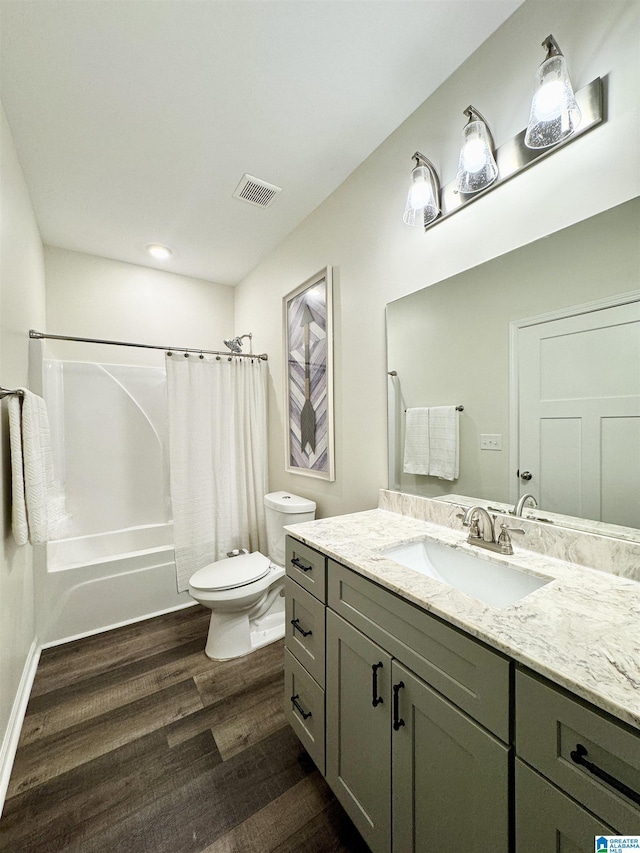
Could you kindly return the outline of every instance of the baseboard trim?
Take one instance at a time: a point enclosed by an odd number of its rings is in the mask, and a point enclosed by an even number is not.
[[[41,652],[41,647],[36,636],[33,641],[27,655],[20,682],[13,705],[9,721],[0,750],[0,817],[3,810],[13,765],[17,749],[22,726],[31,692]]]
[[[117,628],[143,621],[159,616],[191,607],[198,603],[194,600],[188,602],[146,614],[126,620],[94,629],[71,636],[43,643],[40,648],[42,650],[54,647],[116,629]]]

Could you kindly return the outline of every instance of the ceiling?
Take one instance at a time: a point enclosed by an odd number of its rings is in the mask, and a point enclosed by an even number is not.
[[[521,4],[518,0],[179,0],[1,0],[1,95],[45,244],[235,285],[342,182],[412,112]],[[231,196],[245,172],[283,188],[268,208],[255,207]],[[155,241],[170,246],[175,254],[165,263],[152,260],[145,247]]]

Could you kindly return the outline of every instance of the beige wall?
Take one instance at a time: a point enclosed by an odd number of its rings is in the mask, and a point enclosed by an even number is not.
[[[39,329],[55,334],[163,345],[224,349],[222,341],[234,333],[234,291],[231,287],[175,274],[57,248],[45,247],[47,329]],[[160,351],[73,343],[47,342],[45,351],[56,357],[113,363],[164,365],[164,354]]]
[[[0,252],[0,383],[5,387],[28,386],[28,328],[43,324],[45,313],[44,279],[42,245],[31,204],[3,109],[0,108],[0,200],[1,211]],[[0,436],[1,455],[0,500],[2,508],[2,542],[0,558],[0,738],[2,745],[0,752],[0,770],[5,771],[7,754],[16,746],[8,741],[18,734],[12,713],[20,684],[35,638],[33,580],[33,552],[31,546],[16,547],[11,531],[10,468],[7,403],[1,405]],[[9,780],[0,776],[0,804],[4,794],[3,787]]]
[[[528,1],[351,175],[349,179],[236,288],[236,328],[250,328],[264,336],[264,349],[269,352],[272,383],[270,402],[270,487],[288,489],[317,500],[319,515],[334,515],[375,506],[379,487],[387,485],[385,304],[614,206],[639,194],[638,147],[638,3]],[[419,150],[432,159],[444,184],[455,176],[464,108],[471,102],[489,119],[497,146],[525,127],[535,70],[544,57],[540,42],[552,32],[566,54],[574,85],[579,89],[598,76],[604,77],[608,94],[608,122],[424,234],[401,223],[414,150]],[[336,478],[334,484],[284,473],[283,375],[281,297],[328,263],[334,267]]]

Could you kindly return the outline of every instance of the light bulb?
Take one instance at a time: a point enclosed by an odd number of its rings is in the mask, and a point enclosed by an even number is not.
[[[408,202],[412,209],[424,208],[430,200],[432,195],[428,174],[426,168],[422,167],[417,167],[414,171],[413,183],[410,188]]]
[[[569,77],[565,59],[551,35],[542,45],[548,49],[547,57],[540,66],[536,74],[537,86],[532,101],[529,121],[524,140],[526,146],[533,149],[546,148],[559,142],[574,132],[580,123],[581,115]]]
[[[403,216],[404,223],[411,226],[425,226],[435,219],[440,211],[436,200],[437,194],[433,176],[429,168],[419,164],[412,170],[412,179]]]
[[[148,253],[153,257],[158,260],[166,260],[171,257],[173,253],[171,249],[163,245],[159,244],[148,244],[147,249]]]
[[[486,163],[485,150],[485,143],[478,137],[473,137],[467,141],[462,151],[463,168],[467,171],[475,173],[481,170]]]
[[[469,106],[464,112],[470,119],[462,133],[463,138],[456,181],[457,187],[460,192],[467,194],[478,192],[484,189],[494,182],[498,175],[498,168],[493,154],[491,137],[485,122],[473,107]]]
[[[551,80],[543,84],[534,95],[534,108],[539,120],[544,120],[548,121],[559,116],[562,110],[564,93],[564,85],[558,80]]]

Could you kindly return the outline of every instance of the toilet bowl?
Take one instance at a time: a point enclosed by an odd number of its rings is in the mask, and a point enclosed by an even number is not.
[[[311,520],[315,517],[315,503],[287,492],[277,492],[264,496],[267,527],[267,545],[273,560],[259,552],[246,553],[216,561],[199,570],[190,578],[189,593],[194,599],[212,611],[205,652],[213,660],[226,660],[245,655],[284,636],[285,614],[284,595],[285,525]]]

